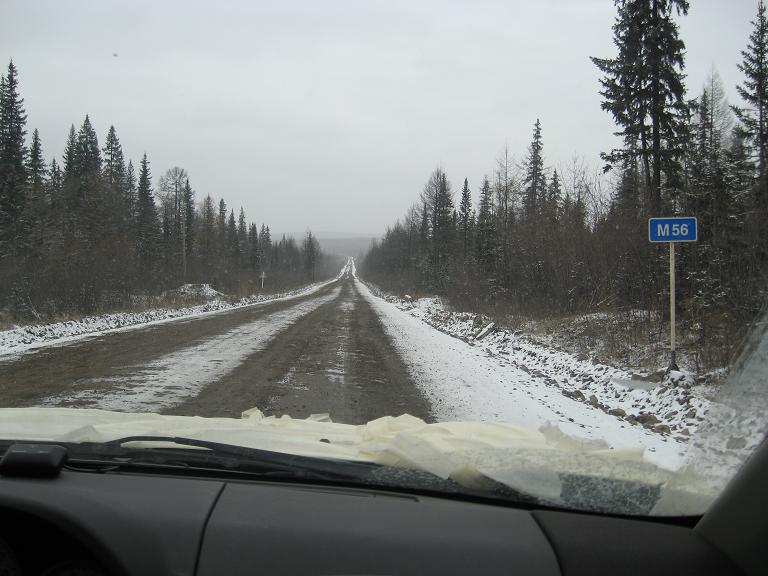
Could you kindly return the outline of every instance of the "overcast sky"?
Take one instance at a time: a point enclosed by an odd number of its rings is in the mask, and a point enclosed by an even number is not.
[[[0,57],[3,68],[12,57],[18,68],[30,131],[39,128],[47,157],[61,156],[68,128],[89,114],[102,142],[110,123],[115,125],[125,152],[135,163],[146,150],[156,179],[172,165],[186,168],[198,196],[224,197],[230,206],[245,208],[248,218],[278,231],[381,232],[414,202],[433,168],[441,164],[457,190],[466,176],[474,193],[506,144],[517,159],[524,155],[536,117],[541,118],[547,164],[554,167],[578,156],[599,167],[599,152],[611,146],[614,127],[609,116],[600,110],[598,75],[588,56],[614,56],[611,27],[616,12],[612,0],[446,1],[290,1],[260,2],[60,1],[2,0],[0,7]],[[733,102],[740,75],[736,68],[756,9],[757,0],[691,0],[691,12],[679,22],[687,50],[689,98],[697,95],[713,64],[717,69]]]

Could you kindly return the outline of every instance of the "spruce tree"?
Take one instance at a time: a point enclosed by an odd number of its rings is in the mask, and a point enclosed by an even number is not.
[[[237,225],[233,210],[230,210],[229,216],[227,221],[226,234],[226,247],[229,266],[229,271],[232,275],[239,269],[241,253],[238,238],[238,234]]]
[[[524,213],[528,223],[535,225],[538,215],[541,210],[540,204],[544,198],[546,187],[544,169],[543,147],[541,125],[540,120],[537,119],[534,126],[533,136],[525,163],[525,178],[523,182],[524,188]]]
[[[485,176],[480,190],[476,229],[476,243],[477,259],[482,275],[488,280],[493,279],[497,245],[493,193],[489,179]]]
[[[26,175],[25,166],[26,154],[25,139],[27,118],[19,91],[17,69],[11,60],[8,66],[7,73],[0,83],[0,259],[5,255],[13,253],[18,242],[23,242],[20,218],[24,210],[25,202]]]
[[[151,184],[151,175],[146,153],[142,157],[140,165],[137,195],[136,249],[137,263],[141,287],[150,287],[154,284],[157,264],[158,222],[158,216]]]
[[[32,141],[30,145],[26,167],[26,171],[28,180],[28,185],[33,192],[42,191],[46,173],[46,167],[42,151],[42,146],[38,130],[36,128],[33,132]]]
[[[623,147],[602,155],[608,169],[617,164],[622,165],[626,159],[639,158],[643,165],[649,197],[648,208],[650,212],[658,214],[662,204],[662,174],[666,175],[666,184],[676,183],[688,112],[684,82],[684,44],[678,34],[678,27],[672,16],[673,10],[679,14],[687,14],[689,6],[688,0],[615,0],[618,12],[613,28],[614,42],[619,52],[615,58],[592,58],[593,62],[604,75],[601,81],[602,108],[611,114],[619,128],[615,134],[623,138]]]
[[[456,231],[453,218],[454,206],[451,187],[446,175],[439,167],[432,176],[436,182],[436,190],[432,218],[432,241],[433,245],[432,260],[435,287],[439,290],[444,290],[449,280],[450,274],[449,265]]]
[[[63,233],[64,211],[65,207],[63,195],[64,179],[63,173],[54,157],[51,161],[47,176],[46,190],[46,194],[49,204],[47,223],[50,227],[48,231],[49,241],[49,245],[60,245],[63,241]]]
[[[318,257],[318,250],[317,241],[310,230],[308,231],[304,240],[302,248],[304,259],[304,267],[308,275],[309,280],[313,282],[315,281],[316,268]]]
[[[742,51],[743,61],[737,66],[744,75],[744,82],[736,88],[747,107],[732,107],[740,123],[739,128],[743,137],[751,143],[755,150],[758,175],[758,185],[756,189],[756,204],[763,212],[763,217],[768,216],[768,50],[768,22],[764,1],[759,0],[756,19],[752,23],[753,27],[746,50]]]
[[[462,247],[462,254],[465,261],[468,256],[470,248],[470,224],[472,208],[472,201],[467,179],[465,177],[459,208],[458,226],[461,235]]]
[[[188,268],[193,257],[195,242],[195,229],[194,225],[195,219],[195,215],[194,192],[190,185],[189,178],[186,178],[183,190],[182,198],[183,208],[184,223],[182,231],[183,257],[183,272],[184,282],[187,282]]]
[[[69,131],[65,148],[63,159],[63,167],[64,179],[68,181],[74,178],[77,152],[77,138],[74,124],[72,124]]]
[[[125,203],[130,222],[135,223],[136,218],[138,201],[137,198],[137,179],[134,167],[131,160],[129,160],[126,171],[125,198]]]
[[[105,142],[103,153],[103,174],[105,182],[111,191],[120,196],[124,196],[126,187],[126,168],[122,148],[116,133],[114,126],[110,126]]]
[[[59,206],[60,198],[63,185],[63,174],[55,158],[52,158],[48,172],[48,196],[52,206]]]
[[[41,259],[45,230],[45,222],[48,216],[48,204],[45,179],[47,171],[43,155],[41,142],[38,130],[34,129],[26,164],[27,188],[25,206],[25,211],[22,218],[25,228],[31,232],[33,236],[32,241],[35,245],[36,257]]]
[[[562,192],[559,176],[557,170],[554,170],[549,184],[547,190],[543,211],[544,221],[549,227],[551,231],[556,231],[561,208]]]
[[[252,271],[255,272],[258,270],[260,262],[260,247],[258,229],[255,223],[250,223],[248,230],[249,258],[249,263]]]
[[[87,114],[77,135],[77,139],[74,171],[76,176],[81,179],[81,194],[86,195],[90,190],[85,187],[94,185],[94,180],[100,177],[102,169],[102,160],[97,135]]]
[[[272,258],[272,244],[269,226],[262,224],[261,231],[259,236],[260,242],[260,254],[261,252],[262,269],[265,269],[271,266]]]
[[[247,256],[249,248],[248,239],[248,230],[244,210],[241,206],[238,218],[237,231],[238,244],[240,255]],[[242,263],[245,264],[245,258]]]
[[[199,257],[201,269],[201,274],[204,280],[209,283],[213,283],[216,272],[216,265],[217,257],[216,248],[217,244],[216,233],[216,210],[213,198],[208,193],[202,203],[201,209],[199,233],[197,240],[197,250]]]

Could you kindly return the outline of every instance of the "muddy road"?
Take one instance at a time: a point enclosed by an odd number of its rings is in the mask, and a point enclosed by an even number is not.
[[[336,422],[361,423],[380,416],[409,413],[432,421],[429,404],[412,380],[383,329],[377,315],[359,291],[350,272],[310,294],[212,314],[99,335],[64,345],[46,347],[16,357],[0,358],[0,402],[3,407],[54,406],[192,415],[238,417],[244,410],[257,407],[268,415],[304,417],[314,413],[329,413]]]

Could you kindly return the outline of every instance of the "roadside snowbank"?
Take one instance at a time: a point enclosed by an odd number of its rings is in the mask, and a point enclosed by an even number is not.
[[[662,434],[671,434],[679,440],[685,440],[696,430],[711,402],[702,394],[711,392],[708,388],[694,385],[695,381],[690,373],[682,371],[668,374],[641,375],[607,365],[597,361],[580,358],[526,333],[498,328],[480,314],[452,311],[438,298],[422,298],[414,301],[398,299],[374,289],[376,293],[401,310],[439,330],[481,349],[501,363],[516,367],[538,378],[567,397],[588,404],[613,416]]]
[[[466,420],[502,422],[539,430],[556,427],[568,435],[586,442],[605,441],[611,449],[634,449],[642,451],[650,462],[674,470],[683,464],[688,442],[684,435],[671,435],[635,424],[608,413],[599,403],[582,402],[563,392],[591,386],[607,398],[617,391],[611,380],[618,372],[606,366],[592,364],[555,350],[537,349],[534,345],[503,331],[491,332],[481,340],[463,341],[457,336],[462,333],[482,332],[487,326],[474,326],[470,316],[446,316],[436,329],[427,319],[438,324],[426,311],[440,309],[435,301],[409,303],[376,298],[365,284],[358,281],[357,287],[377,312],[386,332],[411,372],[414,382],[423,390],[438,421]],[[628,393],[629,401],[638,390]]]
[[[176,289],[165,291],[162,297],[169,298],[195,299],[216,300],[224,297],[226,295],[216,290],[209,284],[185,284]]]
[[[178,308],[160,308],[137,312],[117,313],[86,317],[78,320],[20,327],[0,332],[0,356],[21,353],[44,346],[61,344],[97,334],[129,329],[146,325],[220,312],[277,300],[284,300],[311,294],[342,277],[349,268],[348,263],[334,279],[327,281],[313,284],[287,292],[267,295],[257,294],[234,301],[222,300],[219,293],[212,289],[203,291],[211,297],[215,291],[219,296],[204,304]]]

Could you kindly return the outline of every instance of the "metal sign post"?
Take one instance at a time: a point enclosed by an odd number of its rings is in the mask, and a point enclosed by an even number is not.
[[[264,287],[264,280],[266,277],[266,275],[264,271],[262,271],[260,276],[261,280],[261,287],[262,291]]]
[[[669,242],[669,265],[670,319],[670,361],[669,370],[677,370],[679,369],[676,363],[675,322],[676,309],[675,298],[676,287],[675,278],[675,246],[674,242]]]
[[[653,243],[665,242],[669,243],[670,321],[670,361],[669,370],[679,370],[676,361],[676,335],[675,330],[676,316],[675,293],[675,242],[696,242],[698,238],[697,218],[693,217],[674,217],[672,218],[649,218],[649,241]]]

